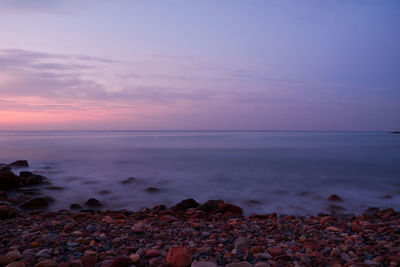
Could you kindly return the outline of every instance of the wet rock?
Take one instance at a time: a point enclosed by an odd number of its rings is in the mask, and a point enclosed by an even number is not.
[[[57,267],[58,265],[58,263],[56,261],[52,260],[43,260],[45,261],[41,261],[34,265],[34,267]]]
[[[37,197],[28,200],[22,203],[19,207],[23,209],[28,209],[32,210],[41,209],[46,209],[52,201],[53,200],[49,197]]]
[[[251,205],[257,205],[262,204],[262,202],[258,200],[248,200],[246,203],[246,204]]]
[[[9,219],[17,217],[19,214],[18,210],[17,210],[11,206],[10,206],[6,204],[0,204],[0,219]]]
[[[116,258],[112,261],[112,262],[110,267],[129,267],[131,263],[131,260],[129,258],[125,257],[118,257]]]
[[[19,176],[21,177],[22,184],[25,185],[38,185],[43,183],[44,181],[44,177],[40,175],[27,171],[21,171]]]
[[[149,188],[145,189],[146,192],[153,193],[160,192],[160,189],[153,187],[147,187]]]
[[[120,182],[123,184],[130,184],[134,182],[135,180],[135,178],[131,177],[128,178]]]
[[[185,247],[171,247],[168,252],[166,259],[166,262],[173,267],[182,267],[189,266],[192,261],[192,255],[190,251]]]
[[[74,203],[70,205],[70,209],[73,210],[81,210],[82,208],[82,206],[76,203]]]
[[[228,213],[228,212],[233,214],[242,215],[243,213],[243,212],[242,208],[239,207],[231,204],[225,203],[219,203],[218,207],[218,211],[224,213]]]
[[[333,194],[329,196],[328,201],[338,202],[342,202],[343,201],[342,198],[335,194]]]
[[[10,169],[10,168],[7,164],[3,163],[0,163],[0,171],[4,169]]]
[[[205,212],[208,212],[213,211],[218,209],[220,203],[224,203],[223,202],[222,200],[209,200],[203,204],[199,206],[199,209]]]
[[[18,160],[8,165],[9,166],[12,168],[28,168],[29,166],[28,161],[26,160]]]
[[[98,200],[94,198],[92,198],[88,199],[85,203],[85,206],[92,207],[100,207],[104,205]]]
[[[181,201],[171,208],[173,210],[176,212],[179,211],[185,211],[191,208],[197,208],[200,204],[195,201],[194,199],[190,198],[191,199],[186,199]]]
[[[4,169],[0,170],[0,190],[7,190],[21,186],[21,178],[14,174],[11,170],[2,168]]]

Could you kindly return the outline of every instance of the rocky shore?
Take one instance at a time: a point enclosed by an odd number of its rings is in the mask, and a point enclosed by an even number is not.
[[[110,266],[114,267],[135,266],[191,266],[198,267],[227,266],[231,267],[264,266],[395,266],[400,265],[400,213],[392,209],[368,209],[361,215],[346,214],[336,215],[322,214],[307,217],[279,215],[275,214],[243,216],[242,208],[226,203],[221,200],[211,200],[201,204],[192,199],[184,200],[172,207],[159,206],[135,212],[124,210],[117,211],[97,210],[102,204],[95,199],[90,199],[86,202],[87,207],[71,206],[71,210],[61,210],[55,213],[45,210],[51,201],[44,196],[27,197],[28,187],[47,182],[46,178],[34,173],[21,173],[17,176],[12,172],[13,164],[0,167],[0,202],[0,266],[15,267],[33,266],[38,267],[73,267]],[[21,197],[9,199],[7,192],[24,188]],[[340,201],[340,196],[332,195],[330,201]]]

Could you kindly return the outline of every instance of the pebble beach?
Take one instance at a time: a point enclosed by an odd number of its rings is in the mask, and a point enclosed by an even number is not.
[[[107,210],[99,200],[90,197],[82,206],[72,203],[70,208],[55,212],[48,209],[54,199],[37,194],[37,186],[51,183],[46,177],[24,170],[18,175],[14,174],[13,169],[29,166],[27,161],[18,161],[1,167],[0,174],[1,190],[0,195],[0,265],[10,267],[23,267],[27,266],[42,267],[108,267],[141,266],[204,267],[227,266],[231,267],[296,266],[394,266],[400,265],[400,213],[391,208],[369,208],[361,214],[340,213],[341,209],[332,209],[332,213],[309,216],[292,216],[273,213],[244,216],[242,208],[220,200],[210,200],[204,203],[199,203],[193,199],[186,199],[170,207],[161,205],[136,211],[123,210],[115,211]],[[8,198],[8,192],[17,191],[21,192],[17,198]],[[340,196],[331,195],[328,200],[334,202],[341,202]]]

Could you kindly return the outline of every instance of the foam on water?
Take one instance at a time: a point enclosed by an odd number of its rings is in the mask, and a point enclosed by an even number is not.
[[[382,132],[314,132],[244,131],[0,131],[0,162],[9,162],[19,159],[28,159],[32,170],[42,171],[56,186],[61,186],[65,190],[57,191],[43,189],[44,193],[56,198],[53,209],[67,208],[72,203],[82,203],[90,197],[98,198],[110,208],[136,210],[158,204],[172,205],[190,196],[200,202],[210,199],[221,199],[242,206],[246,213],[264,213],[275,212],[287,214],[306,215],[325,211],[328,204],[327,197],[331,194],[339,194],[345,202],[338,203],[350,212],[359,212],[371,206],[400,208],[400,136]],[[149,193],[144,190],[149,187],[160,188],[160,193]],[[134,183],[126,184],[120,183],[129,177],[135,177]]]

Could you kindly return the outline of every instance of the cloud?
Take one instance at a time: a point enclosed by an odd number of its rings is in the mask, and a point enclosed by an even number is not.
[[[86,55],[70,55],[11,49],[2,49],[0,53],[0,98],[2,105],[0,109],[27,110],[77,109],[79,103],[88,107],[96,108],[101,105],[120,107],[134,106],[140,104],[164,105],[182,100],[189,101],[202,101],[210,98],[209,92],[205,93],[204,90],[192,90],[182,87],[154,84],[140,85],[133,79],[121,79],[119,75],[112,73],[121,62],[110,59],[94,57]],[[139,77],[144,75],[138,74]]]

